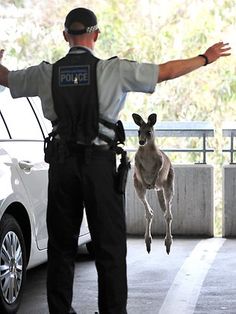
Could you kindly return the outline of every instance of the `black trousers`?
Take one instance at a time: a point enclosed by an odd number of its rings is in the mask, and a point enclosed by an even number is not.
[[[83,215],[83,209],[85,206],[90,232],[95,248],[95,260],[98,277],[98,305],[100,314],[125,314],[127,301],[126,246],[126,234],[124,204],[124,196],[116,192],[115,183],[115,154],[111,151],[84,150],[73,154],[62,163],[51,163],[49,170],[48,207],[47,211],[48,247],[47,293],[49,310],[51,314],[68,314],[71,305],[73,294],[74,263],[77,250],[79,233]]]

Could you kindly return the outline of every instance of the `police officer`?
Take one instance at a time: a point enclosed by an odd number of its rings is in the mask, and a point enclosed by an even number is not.
[[[1,66],[2,57],[3,59],[4,49],[1,49],[0,52],[0,64]],[[0,93],[6,88],[2,85],[0,85]]]
[[[117,187],[115,136],[115,131],[113,127],[124,104],[127,93],[132,91],[136,92],[153,93],[157,83],[181,76],[230,54],[228,44],[219,42],[208,48],[204,54],[188,59],[170,61],[160,65],[132,62],[115,58],[101,60],[95,57],[93,51],[100,32],[97,23],[97,18],[93,12],[84,8],[76,8],[67,15],[63,34],[70,47],[68,54],[54,64],[42,63],[24,70],[10,71],[0,64],[0,84],[9,87],[13,98],[25,96],[39,96],[41,99],[44,116],[52,122],[54,127],[53,140],[54,145],[48,158],[50,164],[49,177],[47,219],[48,238],[48,267],[47,286],[48,304],[50,313],[57,314],[76,313],[71,310],[74,270],[74,262],[77,249],[77,243],[83,212],[85,205],[91,235],[95,248],[95,259],[98,276],[98,305],[100,314],[125,314],[127,301],[126,250],[126,234],[124,204],[124,196]]]

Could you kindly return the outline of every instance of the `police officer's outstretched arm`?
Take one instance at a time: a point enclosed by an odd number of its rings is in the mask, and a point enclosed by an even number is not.
[[[220,57],[229,56],[230,54],[229,50],[231,49],[228,43],[219,42],[208,48],[204,54],[192,58],[179,60],[175,60],[164,63],[159,65],[159,72],[158,79],[157,83],[168,80],[173,79],[191,72],[203,66],[211,63],[215,61]]]
[[[5,49],[0,49],[0,65],[2,61],[4,50]]]
[[[0,49],[0,85],[2,85],[8,87],[8,76],[9,70],[1,64],[3,56],[4,50],[2,49]]]

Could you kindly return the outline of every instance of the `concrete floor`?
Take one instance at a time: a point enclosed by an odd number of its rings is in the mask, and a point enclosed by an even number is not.
[[[174,239],[170,255],[166,255],[163,239],[154,237],[150,254],[146,253],[143,238],[128,238],[128,255],[127,259],[129,292],[128,309],[128,314],[229,314],[236,314],[236,239],[211,238],[207,239]],[[89,257],[85,248],[81,246],[76,264],[73,305],[78,314],[93,314],[97,309],[97,293],[96,272],[94,263]],[[18,314],[48,314],[46,299],[45,279],[46,275],[46,264],[28,271],[27,280],[21,307]]]

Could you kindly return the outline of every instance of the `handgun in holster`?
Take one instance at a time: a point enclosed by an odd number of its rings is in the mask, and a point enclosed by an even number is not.
[[[125,133],[123,125],[121,121],[120,120],[115,123],[110,122],[100,117],[99,122],[103,124],[106,127],[113,130],[115,134],[115,138],[112,140],[107,136],[104,134],[99,132],[98,136],[104,141],[107,142],[111,149],[115,151],[117,155],[121,155],[120,162],[120,163],[117,169],[116,176],[116,185],[118,193],[124,194],[125,192],[126,184],[127,182],[128,172],[130,168],[130,162],[126,151],[120,146],[118,145],[124,145],[125,141]]]
[[[119,193],[124,194],[125,192],[128,175],[129,169],[131,168],[129,159],[127,155],[127,152],[123,150],[121,154],[120,163],[117,170],[117,189]]]
[[[114,132],[115,130],[114,149],[115,150],[117,155],[121,155],[120,162],[120,163],[117,169],[117,190],[120,194],[124,194],[125,192],[127,181],[129,169],[131,168],[129,159],[127,155],[127,153],[123,148],[118,145],[124,145],[125,143],[125,133],[123,125],[121,121],[119,119],[115,125]]]
[[[49,163],[52,162],[53,156],[54,158],[55,150],[55,144],[53,142],[54,137],[54,133],[52,131],[44,140],[44,158],[45,162]]]
[[[56,162],[59,163],[63,163],[68,155],[69,154],[67,145],[66,144],[63,140],[55,137],[56,135],[56,133],[54,132],[50,132],[52,133],[49,133],[48,137],[45,138],[44,143],[44,158],[45,162],[50,163]]]

